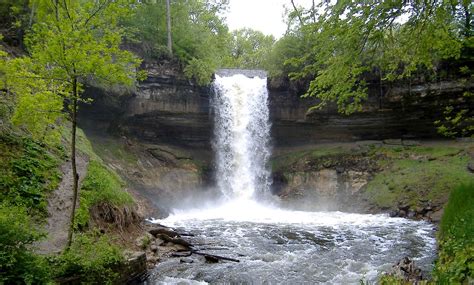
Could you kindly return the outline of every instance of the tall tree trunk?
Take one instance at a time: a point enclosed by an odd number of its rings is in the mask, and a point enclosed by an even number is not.
[[[464,32],[465,38],[469,38],[470,37],[472,33],[471,20],[472,16],[470,12],[470,8],[468,3],[465,2],[463,6],[464,10],[465,21],[464,26],[465,31]]]
[[[172,55],[172,46],[171,27],[171,17],[170,4],[170,0],[166,0],[166,4],[167,22],[167,43],[169,54]]]
[[[291,3],[296,14],[299,20],[301,26],[304,26],[304,22],[301,16],[300,12],[297,8],[293,0],[291,0]]]
[[[72,242],[74,227],[76,207],[78,195],[78,186],[79,176],[77,172],[76,157],[76,140],[77,118],[78,92],[77,78],[74,78],[72,84],[73,93],[71,114],[72,122],[71,150],[71,163],[73,175],[73,197],[71,214],[70,219],[70,225],[68,234],[67,249],[71,246]]]

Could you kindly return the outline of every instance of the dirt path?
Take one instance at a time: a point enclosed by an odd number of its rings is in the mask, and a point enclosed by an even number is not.
[[[52,193],[48,199],[48,207],[47,207],[49,216],[47,220],[47,224],[44,228],[48,235],[42,242],[38,244],[38,253],[47,254],[55,254],[61,252],[66,245],[73,197],[73,186],[71,162],[69,161],[60,166],[63,174],[61,183],[58,188]],[[76,160],[77,164],[77,169],[79,176],[79,185],[80,185],[86,174],[89,161],[87,157],[83,155],[78,155]]]

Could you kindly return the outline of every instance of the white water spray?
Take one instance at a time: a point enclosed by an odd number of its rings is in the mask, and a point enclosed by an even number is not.
[[[260,203],[254,197],[269,190],[270,176],[266,165],[270,155],[269,142],[270,125],[268,118],[266,79],[262,77],[249,78],[243,75],[223,76],[216,75],[214,86],[215,135],[214,146],[216,153],[218,187],[229,200],[222,204],[214,204],[210,207],[190,209],[174,209],[170,216],[157,222],[164,225],[192,232],[196,237],[189,237],[197,249],[208,253],[240,259],[239,263],[220,262],[209,266],[199,261],[199,256],[191,255],[197,262],[192,266],[177,259],[168,259],[158,263],[156,279],[150,279],[155,284],[178,284],[237,283],[262,284],[358,284],[362,278],[374,284],[381,272],[389,270],[394,262],[407,255],[412,257],[427,270],[434,259],[435,241],[433,234],[433,226],[426,222],[420,222],[380,215],[367,215],[336,212],[313,212],[291,211]]]
[[[230,76],[216,76],[214,83],[214,95],[213,104],[215,115],[215,137],[213,145],[216,153],[217,168],[216,173],[217,186],[226,197],[232,200],[252,200],[257,194],[266,193],[270,186],[269,171],[266,165],[270,156],[269,141],[270,133],[269,112],[267,102],[268,98],[267,85],[267,79],[256,76],[252,78],[247,77],[241,74],[237,74]]]

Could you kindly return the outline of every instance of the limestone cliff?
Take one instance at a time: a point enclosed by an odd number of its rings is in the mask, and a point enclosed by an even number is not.
[[[462,92],[474,90],[474,82],[450,81],[434,83],[401,84],[390,86],[381,86],[374,83],[369,85],[369,98],[361,112],[348,116],[337,113],[335,106],[329,106],[321,110],[307,112],[308,108],[316,104],[316,99],[301,99],[302,89],[294,88],[289,82],[279,85],[269,84],[269,103],[272,125],[272,142],[275,147],[301,145],[332,141],[350,141],[392,138],[438,138],[433,122],[440,117],[445,105],[451,103],[467,106],[473,103],[461,98]],[[148,73],[148,78],[139,84],[135,91],[128,95],[115,98],[98,89],[89,89],[88,93],[94,100],[93,105],[82,107],[82,117],[91,120],[96,124],[104,124],[113,133],[146,141],[202,149],[210,149],[212,137],[213,120],[212,109],[212,88],[199,86],[188,80],[171,64],[148,64],[144,66]]]

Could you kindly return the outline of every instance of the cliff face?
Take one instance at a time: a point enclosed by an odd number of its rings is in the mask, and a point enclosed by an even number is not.
[[[453,103],[465,107],[473,103],[463,100],[461,94],[466,91],[473,91],[474,83],[450,81],[433,84],[407,85],[386,87],[375,85],[369,86],[369,99],[362,112],[348,116],[338,114],[335,106],[329,106],[324,109],[307,113],[308,108],[316,104],[316,99],[300,99],[301,92],[286,82],[278,87],[269,84],[269,104],[272,127],[271,133],[275,159],[281,153],[287,152],[292,154],[281,161],[280,168],[273,168],[274,192],[290,200],[306,201],[308,209],[323,205],[327,209],[350,209],[364,212],[374,204],[365,202],[364,189],[372,179],[376,171],[363,154],[347,161],[347,156],[338,156],[332,160],[314,160],[314,168],[303,165],[294,168],[289,162],[292,158],[300,159],[295,151],[308,148],[320,149],[322,142],[333,146],[337,142],[391,139],[409,141],[413,138],[434,138],[438,136],[433,122],[441,117],[444,104]],[[149,77],[138,86],[136,90],[120,96],[108,94],[97,88],[88,88],[88,95],[94,99],[93,104],[81,106],[80,115],[80,126],[100,139],[106,132],[120,137],[128,149],[138,157],[124,163],[116,159],[121,152],[113,152],[108,161],[124,177],[145,196],[154,201],[164,201],[159,207],[164,208],[189,196],[195,196],[197,189],[206,189],[213,185],[213,153],[211,149],[213,130],[212,91],[210,87],[205,88],[197,86],[183,77],[180,72],[171,70],[168,66],[149,65],[145,67],[149,72]],[[104,143],[103,149],[114,149],[110,143]],[[180,152],[186,152],[185,160],[181,160]],[[379,210],[387,205],[383,205],[374,208]],[[378,161],[377,156],[368,158]],[[185,186],[181,181],[189,181]]]
[[[461,104],[469,104],[459,99],[465,90],[473,91],[474,83],[450,82],[441,82],[433,84],[422,84],[414,86],[380,86],[375,84],[369,87],[369,99],[362,112],[348,116],[338,114],[335,106],[329,106],[324,109],[307,113],[308,108],[318,103],[315,99],[303,99],[288,83],[275,88],[270,83],[269,104],[272,123],[272,142],[275,147],[300,145],[336,141],[349,141],[394,138],[432,138],[437,136],[433,122],[441,117],[442,106],[450,102]],[[200,87],[187,80],[178,71],[168,72],[170,68],[154,65],[148,65],[149,76],[131,95],[114,98],[95,88],[88,91],[94,101],[93,105],[82,107],[82,115],[97,124],[104,124],[114,133],[154,143],[163,143],[198,149],[210,149],[213,129],[212,96],[211,87]]]

